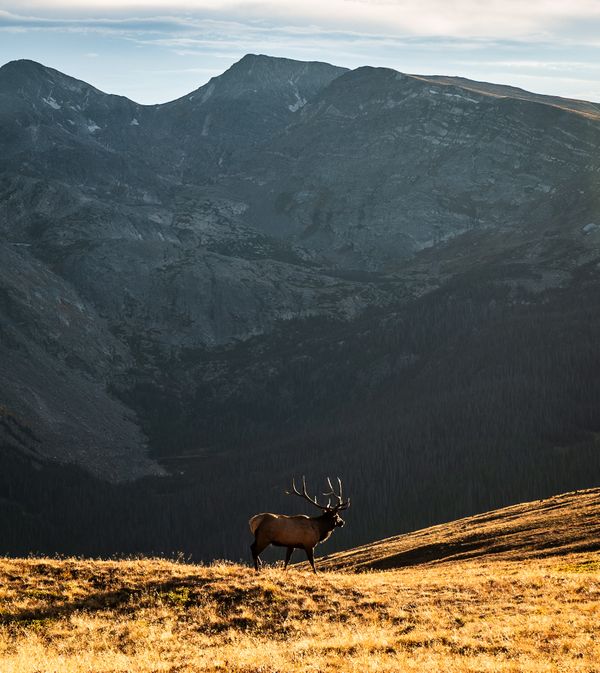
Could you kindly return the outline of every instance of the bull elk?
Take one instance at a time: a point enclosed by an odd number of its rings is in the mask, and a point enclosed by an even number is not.
[[[305,515],[290,516],[271,513],[263,513],[253,516],[249,521],[250,531],[255,535],[255,539],[251,546],[251,550],[256,572],[262,564],[259,556],[270,544],[287,548],[284,568],[286,570],[294,549],[304,549],[315,574],[314,549],[317,544],[328,539],[336,527],[342,527],[345,522],[339,515],[340,511],[347,509],[350,505],[350,499],[343,500],[342,483],[338,476],[339,490],[336,494],[329,477],[327,480],[330,491],[322,494],[329,499],[326,505],[321,505],[316,498],[311,498],[307,492],[305,478],[302,476],[302,493],[298,490],[294,480],[292,480],[292,492],[286,491],[288,495],[297,495],[311,503],[322,511],[322,515],[310,517]],[[332,498],[336,499],[332,506]]]

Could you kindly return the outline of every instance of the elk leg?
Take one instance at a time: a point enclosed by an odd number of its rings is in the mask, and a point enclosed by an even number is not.
[[[294,547],[287,547],[286,554],[285,562],[284,566],[284,570],[287,569],[288,564],[291,558],[292,554],[294,550]]]
[[[317,573],[314,560],[314,548],[311,548],[305,547],[305,550],[309,561],[315,574],[317,574]]]
[[[256,539],[250,547],[254,563],[255,570],[259,572],[259,567],[262,566],[262,562],[259,557],[259,555],[265,548],[259,548],[257,544]]]
[[[260,559],[259,554],[262,554],[265,549],[269,546],[269,543],[265,544],[263,540],[262,544],[257,541],[259,540],[255,538],[253,543],[250,546],[250,550],[252,553],[252,557],[254,560],[254,570],[258,570],[262,565],[262,561]]]

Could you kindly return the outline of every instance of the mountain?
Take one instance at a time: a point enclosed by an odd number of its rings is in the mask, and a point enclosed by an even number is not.
[[[407,76],[388,69],[364,67],[338,77],[301,111],[301,120],[264,148],[260,190],[248,213],[258,227],[296,240],[345,267],[387,272],[398,268],[398,262],[425,248],[464,233],[486,229],[523,229],[543,219],[545,228],[559,221],[562,229],[583,224],[580,213],[548,212],[549,204],[564,201],[563,189],[594,184],[597,167],[598,117],[557,106],[513,97],[509,88],[505,96],[449,83]],[[579,202],[589,204],[590,194]]]
[[[310,266],[291,264],[299,254],[247,227],[240,217],[246,206],[230,196],[215,198],[211,192],[175,178],[175,166],[189,139],[173,130],[183,128],[180,117],[185,113],[191,136],[206,92],[214,92],[212,101],[203,104],[218,120],[231,100],[242,106],[255,98],[255,88],[235,87],[253,71],[252,87],[268,87],[269,75],[260,58],[246,59],[190,97],[163,107],[144,108],[123,98],[108,95],[53,70],[28,61],[10,63],[0,70],[2,137],[6,160],[0,184],[6,276],[3,288],[7,328],[16,342],[35,341],[22,347],[24,362],[7,356],[5,403],[18,416],[26,416],[37,434],[43,435],[53,457],[75,459],[75,444],[93,444],[79,463],[105,477],[126,478],[139,475],[128,465],[115,466],[115,452],[126,457],[144,450],[145,442],[130,418],[133,414],[105,393],[117,374],[133,367],[132,341],[152,337],[162,348],[203,346],[248,336],[278,319],[329,312],[344,315],[372,302],[375,293],[364,287],[316,273]],[[269,105],[283,108],[273,118],[288,118],[296,91],[306,95],[340,69],[314,63],[315,77],[308,76],[309,65],[280,60],[272,74],[285,79],[286,87],[275,92]],[[69,412],[69,401],[45,414],[40,410],[35,391],[64,387],[52,381],[51,370],[76,380],[64,388],[67,399],[81,386],[94,387],[92,409],[78,411],[75,426],[57,433],[49,426],[64,424],[55,418]],[[38,275],[30,283],[45,290],[53,284],[52,299],[30,300],[21,279]],[[202,146],[202,133],[193,149],[203,156],[222,147]],[[57,303],[75,318],[59,314],[64,330],[53,325]],[[335,306],[348,294],[357,308]],[[162,472],[144,458],[142,472]],[[262,97],[253,118],[262,118],[265,102]],[[124,426],[121,435],[107,434],[107,427]],[[21,327],[33,327],[34,335],[23,335]],[[170,300],[154,302],[153,297],[170,295]],[[31,390],[22,391],[25,379],[31,380]],[[157,145],[148,140],[148,132],[159,139]],[[94,382],[79,382],[81,372]],[[30,350],[37,347],[41,351],[32,359]],[[101,404],[102,414],[96,414],[95,404]],[[74,394],[74,407],[83,398]],[[74,326],[80,317],[87,324]],[[159,155],[163,161],[156,173]]]
[[[201,181],[215,182],[220,174],[238,170],[239,161],[290,124],[304,104],[347,69],[316,62],[305,63],[282,58],[273,58],[261,55],[247,55],[220,76],[211,78],[209,82],[187,96],[157,108],[160,112],[152,122],[159,131],[154,133],[179,147],[183,178],[187,182]]]
[[[594,486],[600,478],[597,437],[600,430],[599,338],[600,206],[598,190],[600,123],[593,103],[539,96],[509,87],[365,67],[353,70],[250,54],[196,91],[165,105],[142,106],[30,61],[15,61],[0,68],[0,369],[3,383],[0,401],[0,517],[7,552],[100,553],[185,550],[199,558],[245,555],[246,520],[253,512],[294,506],[282,494],[292,474],[306,474],[317,489],[325,474],[341,474],[358,508],[355,522],[331,541],[336,549],[553,492]],[[214,507],[227,507],[224,529],[214,520]]]

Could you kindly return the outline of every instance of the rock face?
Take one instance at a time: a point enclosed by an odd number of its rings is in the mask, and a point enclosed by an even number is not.
[[[465,89],[455,85],[405,75],[386,69],[360,68],[337,78],[301,111],[301,120],[271,143],[259,163],[265,167],[261,181],[262,198],[253,204],[248,216],[271,232],[281,232],[346,267],[383,270],[396,268],[399,259],[410,257],[417,251],[471,230],[524,226],[546,209],[548,198],[570,180],[582,180],[581,172],[592,178],[595,164],[595,149],[598,144],[598,115],[576,114],[559,107]]]
[[[434,450],[435,474],[463,470],[467,441],[460,430],[498,404],[503,419],[519,398],[519,411],[560,370],[552,385],[566,391],[574,377],[595,367],[588,336],[595,335],[581,298],[594,296],[600,260],[600,155],[600,116],[594,104],[532,94],[517,89],[455,78],[414,76],[368,66],[351,71],[325,64],[249,55],[199,89],[169,104],[142,106],[30,61],[15,61],[0,68],[0,369],[2,373],[0,440],[5,448],[37,465],[76,464],[103,481],[119,482],[157,475],[175,495],[173,507],[187,509],[190,479],[207,500],[236,464],[254,479],[242,496],[264,488],[265,473],[288,478],[291,467],[319,473],[342,462],[356,476],[370,450],[372,476],[392,485],[402,465],[421,471],[420,457]],[[521,335],[537,333],[537,323],[522,323],[524,306],[556,335],[568,334],[566,319],[557,326],[554,316],[568,312],[578,347],[564,364],[565,343],[557,336],[544,356],[521,377],[511,357],[528,352]],[[564,415],[560,431],[585,442],[564,482],[548,481],[562,491],[593,471],[588,439],[598,430],[587,400]],[[458,403],[449,381],[468,384],[454,417],[470,413],[439,441],[432,416],[443,394]],[[542,428],[545,407],[540,401],[512,445],[515,457],[535,445],[534,424],[552,452],[566,445]],[[526,487],[526,478],[504,491],[496,476],[489,502],[472,493],[460,514],[503,498],[533,497],[548,484]],[[448,493],[426,517],[390,521],[377,535],[396,533],[399,525],[430,523],[454,497]],[[505,430],[491,418],[484,444],[492,446]],[[508,342],[501,375],[490,364]],[[230,553],[215,531],[211,553]],[[590,380],[588,399],[595,399],[597,385]],[[491,460],[482,448],[474,462]],[[352,445],[352,460],[340,448]]]

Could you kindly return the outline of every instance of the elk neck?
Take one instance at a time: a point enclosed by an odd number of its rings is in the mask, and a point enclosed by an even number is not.
[[[328,513],[324,513],[321,515],[312,518],[318,523],[319,529],[319,542],[326,540],[331,534],[335,526],[335,521]]]

